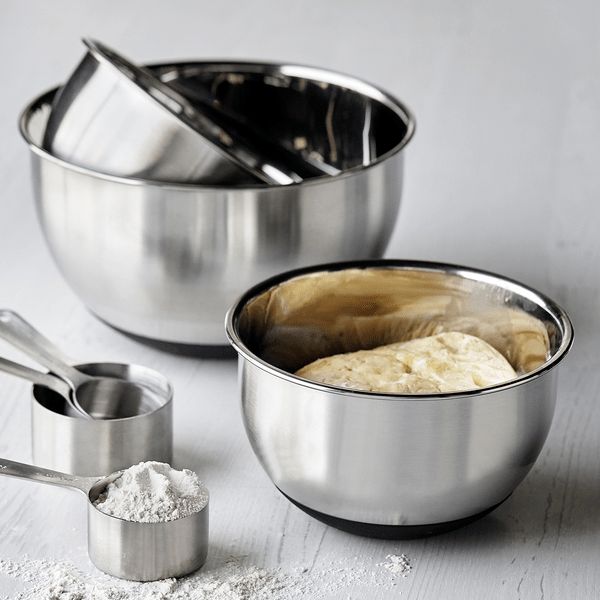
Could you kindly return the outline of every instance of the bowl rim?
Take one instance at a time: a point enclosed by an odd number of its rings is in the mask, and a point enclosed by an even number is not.
[[[449,263],[428,261],[393,259],[346,261],[313,265],[284,272],[267,279],[255,285],[240,296],[228,311],[225,318],[225,328],[228,339],[239,355],[265,372],[294,384],[324,392],[346,396],[394,401],[417,401],[421,402],[447,400],[488,394],[514,388],[539,378],[560,363],[572,347],[574,335],[572,323],[565,310],[549,297],[533,288],[511,278],[486,270]],[[493,284],[517,293],[541,307],[552,316],[560,327],[562,335],[561,343],[554,354],[537,369],[497,385],[456,392],[447,392],[424,394],[399,394],[387,392],[373,392],[343,388],[313,381],[300,377],[272,365],[252,352],[242,340],[238,332],[238,323],[241,312],[248,302],[276,285],[300,276],[323,271],[332,272],[350,269],[368,269],[368,268],[409,270],[434,272],[450,274],[472,280]]]
[[[177,61],[143,64],[142,67],[156,72],[161,69],[190,67],[194,65],[207,67],[234,68],[248,72],[259,72],[305,78],[337,85],[368,96],[384,105],[398,115],[406,126],[406,131],[399,143],[367,165],[358,165],[335,175],[324,175],[297,182],[287,184],[273,185],[260,182],[235,185],[208,185],[190,182],[170,182],[152,179],[118,176],[78,165],[54,156],[33,140],[29,132],[29,124],[32,114],[45,105],[49,105],[61,86],[56,86],[34,97],[21,112],[18,119],[18,127],[22,137],[32,152],[46,160],[73,171],[100,179],[128,185],[140,185],[171,189],[214,190],[218,191],[237,190],[269,190],[292,189],[298,186],[309,186],[349,177],[376,167],[403,150],[413,137],[416,129],[415,117],[410,109],[392,94],[377,86],[357,77],[330,69],[286,62],[269,62],[229,59],[217,59],[197,60],[190,59]]]

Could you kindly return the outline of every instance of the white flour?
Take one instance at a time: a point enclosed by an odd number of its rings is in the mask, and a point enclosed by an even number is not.
[[[106,492],[102,494],[94,504],[101,511],[124,520],[149,523],[170,521],[188,516],[203,509],[208,502],[208,492],[195,473],[186,469],[181,471],[174,469],[165,463],[155,462],[142,462],[125,470],[121,476],[107,487]]]
[[[386,556],[386,562],[381,565],[395,575],[399,575],[404,578],[407,577],[412,568],[409,558],[405,554],[397,555],[390,555],[392,554]]]
[[[129,582],[111,578],[101,574],[91,577],[81,572],[70,563],[39,560],[10,561],[2,560],[0,564],[0,572],[20,581],[30,584],[27,589],[12,598],[16,600],[143,600],[247,600],[254,599],[259,600],[277,598],[277,594],[285,589],[289,582],[283,577],[255,567],[242,568],[236,563],[229,563],[220,568],[207,573],[201,572],[190,577],[178,580],[171,579],[147,583]]]
[[[318,569],[299,566],[284,572],[281,568],[270,570],[244,564],[238,560],[231,559],[223,564],[215,566],[207,566],[191,576],[177,580],[171,579],[147,583],[129,582],[113,578],[96,571],[92,574],[82,572],[71,563],[23,558],[19,560],[0,560],[0,576],[7,576],[19,583],[22,590],[10,596],[10,600],[299,600],[303,599],[322,600],[339,597],[358,599],[370,598],[375,588],[394,589],[394,595],[400,594],[393,577],[386,576],[385,572],[371,570],[358,556],[354,560],[332,561]]]

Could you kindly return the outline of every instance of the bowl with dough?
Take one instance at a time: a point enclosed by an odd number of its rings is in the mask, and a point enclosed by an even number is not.
[[[318,265],[281,274],[251,288],[229,311],[226,322],[228,338],[238,352],[244,425],[252,448],[271,480],[285,496],[311,516],[343,530],[375,537],[408,538],[444,532],[468,523],[490,512],[508,498],[536,461],[551,427],[556,397],[557,367],[569,351],[573,338],[572,324],[564,310],[544,294],[505,277],[469,267],[417,261],[379,260]]]

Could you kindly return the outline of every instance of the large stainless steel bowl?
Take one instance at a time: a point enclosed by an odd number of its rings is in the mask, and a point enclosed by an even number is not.
[[[326,265],[297,270],[269,279],[246,292],[227,315],[227,333],[239,356],[243,419],[254,452],[277,488],[308,513],[341,529],[382,537],[408,537],[440,532],[462,525],[490,511],[507,498],[536,461],[551,426],[556,396],[557,367],[571,346],[573,334],[568,316],[552,300],[524,285],[488,272],[444,264],[388,260]],[[416,337],[445,329],[477,334],[500,350],[520,373],[518,378],[490,388],[454,393],[428,395],[400,395],[354,391],[309,381],[294,375],[296,370],[319,357]]]
[[[25,109],[19,125],[31,151],[34,192],[39,219],[53,257],[71,287],[94,313],[120,330],[145,338],[173,344],[189,352],[199,346],[223,346],[226,342],[222,324],[226,309],[242,291],[264,278],[285,270],[323,261],[381,257],[389,240],[400,204],[402,180],[403,149],[413,135],[414,121],[406,108],[387,93],[354,78],[319,69],[290,65],[212,62],[155,66],[152,70],[166,81],[178,81],[191,97],[208,89],[223,105],[272,134],[273,139],[343,170],[340,175],[322,177],[289,186],[209,187],[191,184],[164,184],[146,180],[116,177],[73,165],[50,155],[40,147],[55,89],[39,97]]]

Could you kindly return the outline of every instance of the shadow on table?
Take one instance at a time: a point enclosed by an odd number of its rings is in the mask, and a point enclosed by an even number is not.
[[[449,543],[455,548],[477,546],[478,550],[493,549],[516,541],[538,547],[559,548],[563,542],[570,544],[576,539],[581,542],[587,536],[597,540],[600,529],[600,478],[597,473],[586,471],[575,471],[563,476],[540,470],[530,474],[507,500],[493,512],[480,520],[458,530],[430,538],[428,544]],[[427,540],[420,540],[421,545]]]

